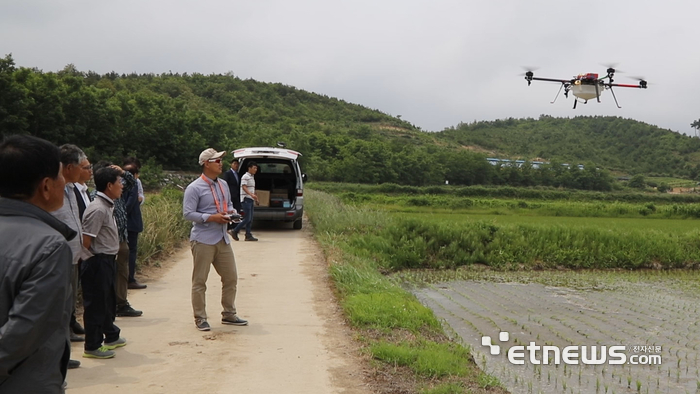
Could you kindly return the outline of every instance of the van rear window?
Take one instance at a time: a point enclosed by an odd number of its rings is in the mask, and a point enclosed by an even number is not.
[[[283,174],[292,173],[292,169],[291,166],[285,163],[260,163],[259,161],[258,166],[259,168],[258,173],[264,173],[268,174],[272,173]]]

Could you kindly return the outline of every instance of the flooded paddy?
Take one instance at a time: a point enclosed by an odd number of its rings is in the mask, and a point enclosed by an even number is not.
[[[498,378],[511,393],[700,393],[700,371],[698,361],[700,345],[700,318],[698,314],[700,274],[695,273],[661,274],[575,272],[539,274],[527,273],[498,274],[498,278],[469,274],[467,279],[446,280],[427,273],[428,279],[413,272],[409,283],[421,283],[410,290],[449,326],[448,330],[471,347],[475,362],[486,371]],[[500,346],[500,354],[491,355],[491,346],[481,344],[483,336],[490,336],[490,344]],[[514,345],[524,347],[512,349],[513,360],[522,362],[521,366],[509,362],[507,354]],[[564,348],[568,346],[575,346],[568,351],[570,364],[565,363]],[[548,346],[548,363],[544,363],[543,346]],[[508,339],[501,342],[500,332],[508,332]]]

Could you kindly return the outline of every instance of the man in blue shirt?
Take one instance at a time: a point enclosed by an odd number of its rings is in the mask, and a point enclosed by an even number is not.
[[[231,220],[231,215],[238,213],[233,207],[228,186],[226,182],[218,178],[223,168],[221,157],[225,155],[225,151],[218,152],[210,147],[199,155],[199,164],[202,168],[202,175],[190,184],[185,191],[183,203],[183,212],[185,219],[193,222],[190,238],[193,262],[192,291],[191,295],[195,324],[200,331],[210,331],[210,326],[207,321],[206,306],[206,282],[212,264],[221,277],[222,283],[222,324],[247,325],[247,321],[242,319],[236,315],[235,301],[238,277],[235,259],[227,232],[227,227]]]

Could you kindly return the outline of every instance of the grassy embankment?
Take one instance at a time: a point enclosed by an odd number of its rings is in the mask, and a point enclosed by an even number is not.
[[[331,195],[307,189],[307,212],[314,226],[314,230],[331,265],[330,270],[338,291],[341,303],[350,321],[359,331],[359,337],[372,357],[377,361],[377,375],[392,376],[389,386],[398,386],[409,392],[440,393],[460,393],[464,392],[487,393],[502,393],[498,380],[483,373],[476,366],[467,349],[449,340],[434,315],[396,282],[382,274],[387,267],[364,250],[354,245],[357,239],[392,226],[393,220],[387,215],[367,209],[345,205]]]

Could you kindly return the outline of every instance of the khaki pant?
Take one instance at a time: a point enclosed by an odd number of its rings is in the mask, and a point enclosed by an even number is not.
[[[116,304],[118,310],[128,305],[127,296],[129,269],[128,262],[129,264],[129,247],[127,241],[123,242],[120,242],[119,250],[116,259],[115,291],[116,295]]]
[[[212,264],[221,278],[222,286],[221,304],[223,308],[222,317],[231,317],[236,314],[235,301],[238,281],[236,264],[234,254],[230,244],[226,244],[223,239],[215,245],[202,244],[196,241],[191,241],[191,247],[193,259],[192,291],[191,295],[193,310],[195,319],[207,319],[206,308],[206,283]]]

